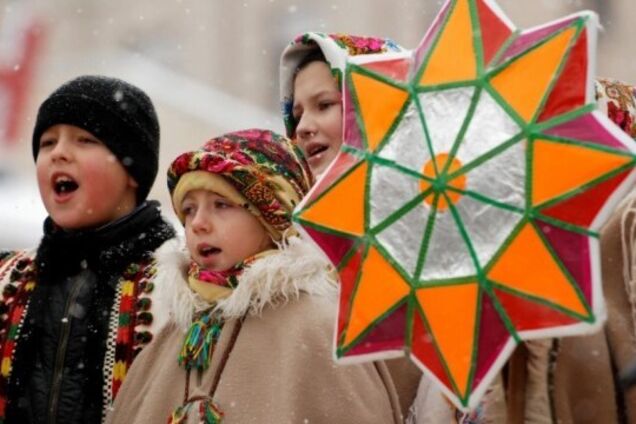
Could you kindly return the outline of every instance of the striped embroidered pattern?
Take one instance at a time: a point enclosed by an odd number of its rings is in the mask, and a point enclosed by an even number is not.
[[[111,319],[111,326],[116,324],[116,330],[111,332],[115,340],[114,346],[109,342],[106,354],[106,359],[112,361],[112,372],[110,381],[106,380],[105,384],[111,387],[109,395],[104,401],[109,403],[114,400],[132,362],[141,349],[151,341],[153,336],[146,328],[152,323],[153,317],[150,308],[152,303],[150,297],[154,287],[152,280],[156,272],[156,264],[153,259],[139,264],[131,264],[125,272],[118,286],[117,298],[115,302],[117,309],[117,318]]]
[[[29,302],[30,295],[35,285],[35,279],[34,264],[31,258],[16,255],[7,264],[0,276],[1,282],[10,269],[9,281],[2,290],[2,302],[0,306],[0,340],[3,341],[0,353],[0,423],[4,422],[6,410],[7,388],[13,365],[16,341],[20,333]]]

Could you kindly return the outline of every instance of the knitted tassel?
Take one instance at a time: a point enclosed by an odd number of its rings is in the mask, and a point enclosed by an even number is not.
[[[185,338],[178,360],[179,364],[188,370],[193,369],[206,370],[210,362],[214,346],[220,337],[223,321],[215,318],[208,313],[204,313],[199,319],[193,322]]]
[[[185,424],[188,418],[188,414],[192,412],[193,408],[196,410],[195,406],[198,402],[198,410],[199,416],[196,422],[202,424],[221,424],[223,416],[222,412],[213,402],[211,398],[207,398],[191,402],[188,402],[174,410],[168,420],[168,424]]]
[[[220,424],[223,418],[223,414],[217,406],[213,403],[211,399],[209,399],[200,402],[199,408],[199,412],[203,423],[208,424]]]
[[[185,424],[187,417],[192,405],[191,403],[187,403],[176,408],[172,413],[168,420],[168,424]]]

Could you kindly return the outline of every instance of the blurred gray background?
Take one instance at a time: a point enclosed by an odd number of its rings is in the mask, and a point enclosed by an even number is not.
[[[41,223],[46,214],[40,202],[35,179],[30,140],[34,116],[41,101],[63,82],[81,74],[104,74],[129,80],[147,91],[157,105],[162,131],[161,170],[150,196],[163,202],[166,216],[173,217],[165,183],[165,171],[171,160],[180,152],[200,146],[206,140],[225,131],[262,125],[282,132],[278,101],[278,65],[280,53],[295,35],[309,30],[389,37],[408,48],[416,47],[444,1],[439,0],[184,0],[54,0],[0,0],[0,249],[35,246],[41,233]],[[633,0],[499,0],[499,5],[519,28],[528,28],[583,9],[593,9],[599,14],[602,27],[599,39],[598,74],[636,83],[636,66],[631,41],[636,39],[636,5]]]

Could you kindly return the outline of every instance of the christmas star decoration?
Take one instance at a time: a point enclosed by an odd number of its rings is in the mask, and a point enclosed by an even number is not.
[[[345,362],[409,355],[461,410],[474,408],[517,344],[527,339],[583,334],[596,330],[605,318],[600,278],[599,229],[634,179],[634,142],[596,109],[593,88],[597,16],[587,11],[526,31],[517,30],[492,0],[451,0],[446,2],[419,46],[407,58],[388,55],[350,58],[345,74],[344,143],[338,156],[294,214],[297,225],[323,249],[338,271],[341,280],[339,312],[336,335],[336,357]]]

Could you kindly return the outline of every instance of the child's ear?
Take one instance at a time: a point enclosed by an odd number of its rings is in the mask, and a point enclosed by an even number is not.
[[[131,176],[128,176],[128,186],[132,188],[137,189],[139,186],[135,179]]]

